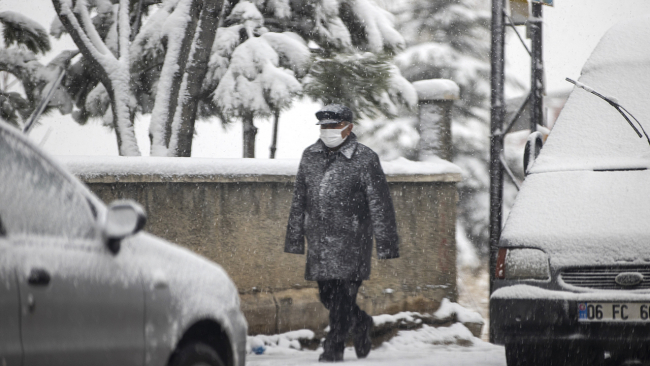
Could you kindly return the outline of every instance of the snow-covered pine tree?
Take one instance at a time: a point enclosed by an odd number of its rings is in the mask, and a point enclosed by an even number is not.
[[[308,75],[304,81],[306,95],[324,104],[339,103],[348,105],[358,117],[376,117],[381,115],[393,118],[399,114],[401,109],[413,109],[417,103],[417,95],[411,84],[401,76],[400,72],[392,62],[392,56],[403,50],[405,43],[403,38],[394,28],[394,16],[370,0],[324,1],[316,11],[322,13],[316,16],[316,27],[311,28],[313,38],[320,41],[314,51],[313,64]]]
[[[219,116],[226,122],[236,117],[245,120],[246,150],[250,152],[254,143],[255,129],[251,118],[273,114],[288,106],[302,91],[301,79],[306,75],[311,61],[309,49],[325,50],[331,55],[343,54],[351,57],[368,51],[376,54],[393,53],[403,48],[404,40],[392,26],[392,16],[370,0],[276,0],[232,1],[220,6],[222,0],[164,0],[157,4],[155,0],[131,1],[130,25],[133,32],[127,57],[123,52],[125,32],[117,32],[126,20],[122,4],[107,5],[112,0],[53,0],[64,26],[54,23],[52,27],[53,35],[64,31],[78,33],[74,38],[85,57],[71,68],[76,70],[76,85],[68,85],[80,110],[74,115],[80,122],[89,117],[102,117],[117,121],[111,114],[116,96],[107,89],[106,76],[88,69],[106,68],[94,58],[112,58],[96,54],[87,44],[104,44],[120,62],[120,69],[124,70],[123,59],[128,58],[130,65],[130,120],[123,125],[131,124],[135,112],[152,113],[150,132],[153,155],[190,156],[195,119]],[[375,104],[383,111],[395,110],[394,106],[413,93],[394,67],[386,74],[391,88],[376,91]],[[264,54],[260,59],[248,59],[254,54]],[[73,23],[77,18],[82,20],[77,28]],[[97,14],[91,19],[90,14],[93,10]],[[86,77],[90,82],[80,83]]]
[[[5,47],[0,49],[0,118],[16,126],[21,128],[38,105],[44,92],[49,90],[50,86],[57,78],[62,69],[66,68],[70,60],[76,54],[66,50],[45,66],[36,60],[39,53],[44,54],[50,50],[50,43],[48,34],[42,26],[30,19],[18,13],[8,11],[0,13],[0,17]],[[63,88],[57,88],[44,112],[56,107],[63,113],[69,113],[72,107],[70,98]]]
[[[305,93],[313,99],[320,101],[324,104],[336,103],[348,105],[357,117],[363,117],[374,118],[379,116],[396,117],[404,107],[414,109],[417,104],[417,95],[412,85],[400,75],[399,71],[390,61],[387,55],[378,55],[368,52],[360,54],[338,54],[327,57],[316,56],[309,74],[305,81]]]
[[[490,67],[489,63],[490,43],[490,14],[483,0],[387,0],[387,6],[396,16],[398,29],[404,36],[408,45],[407,49],[396,57],[396,62],[405,78],[412,82],[426,79],[441,78],[453,80],[460,86],[460,100],[455,102],[452,116],[453,162],[463,168],[463,180],[459,184],[459,223],[475,245],[486,254],[488,238],[489,205],[489,125]],[[419,137],[416,128],[417,116],[412,115],[395,120],[379,120],[363,126],[365,142],[372,146],[387,160],[401,156],[412,159],[416,157],[415,151]]]
[[[237,47],[245,47],[259,32],[262,39],[281,34],[290,38],[275,36],[277,46],[272,45],[278,52],[278,45],[283,44],[279,65],[293,72],[276,78],[286,93],[276,95],[287,101],[280,103],[288,107],[291,100],[302,93],[324,103],[342,102],[348,104],[360,115],[395,114],[399,105],[415,106],[416,101],[415,92],[410,84],[402,78],[396,67],[389,62],[389,55],[402,49],[404,41],[392,26],[392,15],[379,7],[373,2],[365,0],[324,1],[264,1],[256,0],[252,9],[249,2],[239,2],[227,20],[245,27],[234,30],[249,39]],[[262,68],[257,68],[259,77],[251,73],[242,78],[242,58],[231,62],[226,75],[214,94],[214,101],[218,109],[241,118],[244,124],[244,156],[252,157],[254,153],[254,141],[256,129],[253,123],[254,116],[268,116],[270,112],[276,111],[281,99],[269,102],[270,109],[262,103],[263,98],[252,97],[260,93],[243,92],[252,86],[259,87],[255,80],[264,79]],[[238,78],[234,84],[228,77],[231,70]],[[229,52],[225,51],[220,61],[227,64]],[[310,67],[309,51],[305,45],[309,41],[312,54]],[[247,70],[253,71],[252,66],[246,66]],[[237,43],[226,40],[225,44]],[[295,81],[302,81],[302,87]],[[232,95],[232,90],[239,91]],[[261,19],[255,9],[259,10]]]
[[[217,115],[226,123],[234,118],[241,119],[244,125],[244,156],[253,157],[256,128],[253,122],[255,117],[271,115],[289,106],[292,101],[303,92],[301,82],[309,88],[310,82],[317,79],[310,75],[302,80],[310,69],[311,57],[306,44],[310,42],[312,53],[316,50],[333,54],[345,54],[350,57],[369,51],[379,54],[390,51],[395,52],[403,47],[403,38],[392,28],[391,15],[367,0],[277,1],[236,1],[226,4],[222,26],[217,32],[203,86],[198,116],[203,118]],[[395,110],[393,103],[403,102],[403,94],[413,96],[412,88],[399,74],[396,68],[388,66],[390,70],[385,76],[390,82],[389,90],[375,89],[375,103],[384,110]],[[134,44],[140,43],[144,56],[152,58],[161,57],[162,53],[156,42],[160,21],[154,21],[155,13],[144,27]],[[327,94],[317,93],[319,98]]]
[[[228,18],[230,22],[238,23],[222,33],[231,33],[236,30],[240,40],[247,39],[234,49],[227,63],[227,67],[213,94],[213,101],[223,121],[235,117],[241,119],[243,124],[243,156],[249,158],[255,157],[255,136],[258,130],[254,125],[254,118],[271,116],[290,106],[295,97],[303,91],[299,80],[306,75],[310,61],[310,52],[305,42],[298,35],[275,32],[269,32],[263,26],[264,18],[255,5],[247,1],[240,1],[235,7]],[[216,70],[212,75],[222,72]],[[216,69],[220,66],[215,64]]]

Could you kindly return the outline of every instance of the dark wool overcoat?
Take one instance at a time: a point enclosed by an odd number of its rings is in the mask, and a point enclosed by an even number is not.
[[[358,142],[354,133],[350,135],[337,151],[330,151],[320,139],[303,152],[296,179],[285,243],[285,253],[305,254],[305,236],[308,246],[305,279],[314,281],[335,279],[366,280],[370,274],[373,234],[376,241],[378,258],[383,259],[399,257],[398,242],[394,209],[387,182],[376,153]]]

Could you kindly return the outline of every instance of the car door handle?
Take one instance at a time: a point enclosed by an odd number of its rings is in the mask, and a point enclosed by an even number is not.
[[[49,283],[51,278],[49,273],[45,269],[35,268],[30,271],[28,279],[28,283],[33,286],[47,286]]]

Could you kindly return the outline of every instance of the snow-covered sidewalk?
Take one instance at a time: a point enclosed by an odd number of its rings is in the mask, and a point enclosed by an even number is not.
[[[345,352],[345,364],[362,366],[379,365],[429,366],[433,365],[450,366],[506,366],[505,356],[503,347],[495,346],[484,342],[483,345],[471,347],[453,346],[432,346],[426,349],[420,349],[408,351],[394,351],[381,347],[371,352],[367,359],[361,360],[356,359],[353,348],[347,348]],[[247,365],[254,366],[294,366],[323,365],[318,360],[319,351],[297,351],[293,354],[247,355]]]
[[[459,323],[455,323],[449,327],[433,327],[425,325],[420,329],[414,330],[401,331],[392,339],[371,352],[367,359],[358,360],[352,347],[346,348],[344,358],[346,363],[362,366],[369,365],[407,365],[411,366],[430,365],[496,365],[502,366],[506,365],[504,348],[490,344],[472,336],[469,330]],[[251,354],[247,355],[247,365],[254,366],[266,366],[319,365],[318,357],[322,350],[298,350],[289,346],[289,342],[282,342],[287,346],[268,347],[262,355]]]

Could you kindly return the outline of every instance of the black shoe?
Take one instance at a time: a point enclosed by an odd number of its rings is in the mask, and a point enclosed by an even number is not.
[[[319,357],[319,362],[343,362],[343,352],[323,352]]]
[[[344,342],[339,342],[333,343],[330,339],[326,339],[323,345],[324,352],[319,356],[319,362],[343,362],[343,357],[345,346]]]
[[[355,327],[354,338],[354,345],[356,354],[358,358],[365,358],[369,353],[371,349],[372,345],[370,336],[373,326],[373,319],[370,315],[366,315],[365,319]]]

